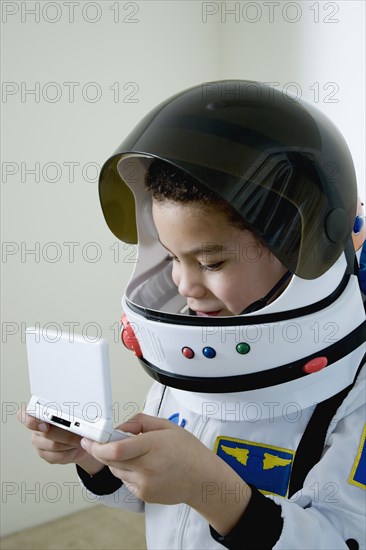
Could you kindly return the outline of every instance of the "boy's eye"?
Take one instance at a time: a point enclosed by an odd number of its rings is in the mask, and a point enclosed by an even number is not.
[[[212,271],[216,271],[222,267],[223,262],[218,262],[218,263],[207,265],[200,264],[200,270],[203,271],[207,271],[205,270]]]
[[[208,265],[200,264],[199,263],[199,267],[200,271],[215,271],[219,270],[224,262],[223,261]],[[168,256],[165,261],[170,261],[168,262],[174,261],[179,263],[181,261],[175,256]]]

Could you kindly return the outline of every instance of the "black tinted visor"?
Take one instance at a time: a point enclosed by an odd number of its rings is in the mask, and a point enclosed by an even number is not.
[[[144,118],[103,167],[100,178],[100,196],[103,212],[109,227],[116,236],[125,242],[137,243],[134,197],[132,193],[135,167],[131,159],[131,176],[122,178],[118,172],[117,165],[123,154],[131,152],[142,156],[152,156],[164,160],[189,173],[203,188],[215,193],[229,203],[290,271],[301,277],[311,279],[322,275],[341,255],[351,234],[356,208],[357,193],[352,159],[342,136],[330,121],[321,113],[303,103],[291,101],[279,93],[267,98],[268,89],[262,85],[261,93],[256,96],[223,101],[219,91],[209,97],[202,96],[202,87],[197,87],[177,95],[160,105]]]

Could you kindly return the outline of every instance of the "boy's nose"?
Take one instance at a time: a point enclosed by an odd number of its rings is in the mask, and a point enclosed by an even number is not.
[[[178,290],[180,295],[186,298],[202,298],[206,291],[204,286],[200,278],[200,274],[193,274],[191,270],[182,270],[179,276],[178,285]]]

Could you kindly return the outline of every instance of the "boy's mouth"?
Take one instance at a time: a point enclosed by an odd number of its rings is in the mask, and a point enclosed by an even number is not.
[[[218,310],[216,311],[207,312],[201,311],[196,311],[196,315],[199,316],[205,317],[212,316],[218,316],[221,312],[223,310]]]

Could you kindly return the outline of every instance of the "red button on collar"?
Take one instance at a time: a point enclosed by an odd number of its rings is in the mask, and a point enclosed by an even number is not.
[[[139,344],[133,328],[129,322],[125,314],[123,314],[121,318],[122,327],[121,338],[122,342],[126,348],[134,352],[137,357],[143,357],[143,355]]]
[[[187,346],[182,348],[182,352],[183,356],[189,359],[192,359],[194,356],[195,355],[193,350],[189,347],[188,348]]]
[[[308,374],[317,372],[321,370],[326,367],[328,363],[328,359],[324,356],[320,357],[318,357],[313,359],[309,361],[304,365],[302,369],[303,371],[304,372]]]

